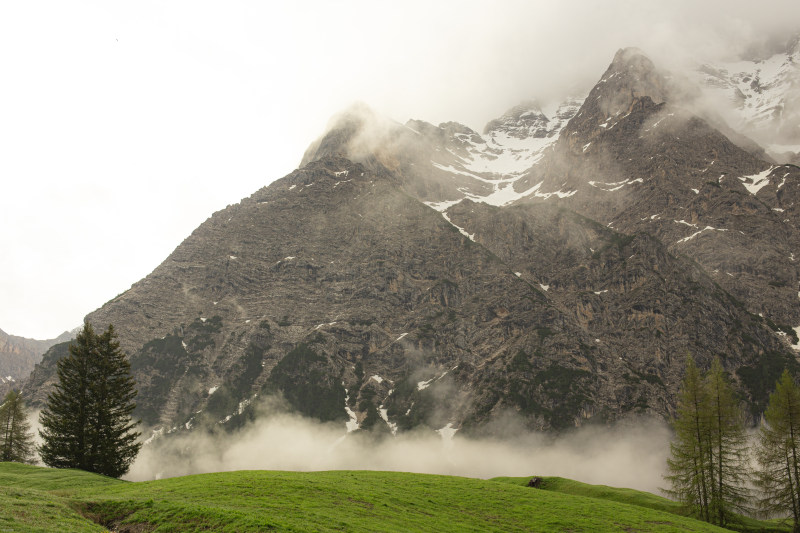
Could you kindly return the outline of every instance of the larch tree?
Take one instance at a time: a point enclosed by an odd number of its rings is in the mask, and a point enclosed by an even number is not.
[[[672,487],[664,492],[686,505],[692,514],[703,520],[719,525],[728,524],[735,513],[749,511],[747,507],[749,494],[744,482],[748,449],[742,410],[719,360],[714,361],[704,378],[689,355],[686,366],[686,373],[679,395],[676,417],[673,421],[675,437],[671,443],[667,479]]]
[[[33,438],[24,408],[23,401],[19,393],[12,390],[6,395],[0,408],[0,461],[33,463]]]
[[[45,464],[58,468],[76,468],[118,478],[127,472],[141,445],[137,440],[140,434],[136,429],[138,422],[130,418],[136,405],[134,401],[137,391],[130,373],[130,363],[120,349],[113,326],[109,325],[106,331],[98,335],[87,321],[69,349],[69,355],[58,362],[58,382],[48,397],[46,406],[40,415],[42,444],[38,451]]]
[[[686,506],[692,514],[705,521],[710,521],[709,506],[711,478],[708,462],[709,428],[708,411],[708,399],[701,374],[696,366],[693,358],[689,355],[687,359],[685,376],[679,393],[676,417],[672,421],[675,437],[670,445],[671,456],[668,460],[668,475],[664,477],[670,482],[671,488],[665,492]]]
[[[794,532],[800,531],[800,388],[796,385],[789,372],[785,370],[776,385],[776,389],[770,396],[768,406],[764,414],[764,423],[761,427],[755,454],[760,467],[756,475],[756,485],[760,490],[759,509],[766,516],[787,516],[792,518]]]
[[[748,470],[748,443],[744,425],[744,415],[739,401],[736,397],[719,359],[715,358],[705,380],[706,393],[708,397],[708,415],[709,419],[707,455],[711,480],[709,510],[712,523],[723,526],[729,523],[734,513],[749,512],[749,502],[750,492],[745,485],[745,474]]]

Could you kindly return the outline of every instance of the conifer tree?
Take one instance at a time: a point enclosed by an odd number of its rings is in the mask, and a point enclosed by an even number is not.
[[[33,444],[30,428],[24,408],[23,401],[19,393],[12,390],[6,395],[0,408],[0,461],[33,463]]]
[[[668,460],[668,469],[669,473],[666,477],[672,487],[667,493],[687,506],[692,514],[706,521],[710,521],[709,508],[709,496],[711,481],[708,462],[708,400],[703,381],[692,357],[687,355],[686,372],[679,394],[676,417],[673,421],[673,428],[675,432],[675,438],[670,446],[671,456]]]
[[[800,531],[800,388],[794,382],[789,372],[785,370],[776,385],[776,389],[770,396],[768,406],[764,414],[765,424],[761,425],[756,455],[760,468],[757,474],[756,486],[761,490],[759,502],[760,510],[767,516],[781,515],[791,517],[793,521],[793,531]]]
[[[69,355],[58,362],[58,382],[48,398],[46,406],[40,415],[42,444],[39,449],[42,460],[49,466],[60,468],[75,468],[119,478],[125,474],[142,445],[136,442],[140,433],[134,431],[139,421],[132,421],[131,415],[135,407],[134,399],[137,393],[127,358],[120,350],[113,327],[109,325],[106,331],[98,336],[87,321],[69,349]]]
[[[729,523],[733,512],[749,512],[748,504],[749,490],[746,488],[744,474],[747,470],[748,443],[743,421],[744,415],[738,400],[718,358],[715,358],[705,380],[706,393],[708,397],[709,437],[707,452],[711,480],[709,510],[712,523],[723,526]]]
[[[109,325],[106,331],[97,338],[98,351],[101,356],[97,363],[97,377],[90,385],[93,401],[96,408],[90,414],[90,455],[101,472],[112,477],[120,477],[126,473],[130,464],[135,458],[141,446],[137,441],[141,433],[134,431],[139,421],[132,421],[131,416],[136,406],[134,400],[138,392],[130,373],[130,363],[120,349],[113,326]]]
[[[668,475],[664,477],[670,482],[671,488],[666,493],[687,505],[692,514],[703,520],[723,526],[731,521],[733,513],[747,511],[747,498],[749,494],[744,484],[744,476],[747,451],[747,443],[742,411],[731,386],[718,359],[714,361],[708,373],[702,378],[690,355],[687,359],[686,374],[679,395],[677,415],[673,423],[675,437],[671,445],[671,456],[668,460]]]

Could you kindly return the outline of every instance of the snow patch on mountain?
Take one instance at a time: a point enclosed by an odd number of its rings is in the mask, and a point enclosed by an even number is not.
[[[472,241],[475,242],[474,234],[470,234],[463,228],[453,223],[445,211],[441,213],[447,222],[448,222],[460,232],[463,235]]]
[[[613,192],[619,190],[627,185],[634,183],[643,183],[643,178],[638,178],[636,179],[626,179],[622,181],[618,182],[614,182],[608,183],[593,181],[588,181],[589,185],[607,192]]]
[[[389,428],[393,436],[397,434],[397,424],[390,421],[388,417],[388,409],[384,408],[381,404],[378,409],[379,415]]]
[[[798,326],[793,328],[793,329],[800,340],[800,326]],[[798,351],[800,351],[800,341],[796,344],[792,344],[792,348]]]
[[[515,107],[498,119],[491,121],[486,127],[482,136],[463,126],[449,138],[446,150],[437,152],[430,163],[438,170],[457,177],[466,177],[491,186],[491,192],[484,194],[459,188],[464,197],[474,201],[496,206],[504,206],[531,195],[543,198],[571,196],[575,191],[540,192],[541,183],[522,191],[516,190],[514,184],[542,159],[546,150],[554,144],[563,128],[581,107],[583,99],[571,97],[562,102],[542,108],[535,102],[528,102]],[[441,212],[458,201],[429,202],[428,205]],[[442,131],[447,124],[439,126]]]
[[[683,243],[693,239],[699,235],[706,231],[715,231],[724,232],[729,230],[723,229],[715,228],[711,226],[707,226],[694,233],[677,241],[676,245],[677,244]]]
[[[143,442],[143,445],[149,445],[157,439],[163,436],[166,430],[162,427],[152,431],[151,436]]]
[[[775,167],[771,167],[762,172],[754,175],[739,177],[738,179],[742,182],[745,187],[751,194],[756,195],[762,188],[770,183],[768,176]]]
[[[417,390],[421,391],[429,387],[432,383],[441,379],[447,375],[449,371],[445,371],[445,372],[428,380],[418,382],[417,386]]]
[[[722,102],[726,104],[721,111],[731,127],[753,138],[774,155],[787,152],[800,153],[800,105],[800,46],[790,44],[785,51],[764,59],[738,61],[714,65],[703,64],[690,74],[701,87],[708,102],[712,104]]]
[[[544,156],[544,151],[556,141],[562,129],[580,108],[583,102],[582,98],[571,97],[562,102],[542,108],[535,102],[528,102],[510,110],[500,118],[487,124],[484,133],[485,144],[476,144],[471,152],[473,156],[471,161],[464,161],[465,168],[477,172],[487,172],[508,178],[517,177],[535,165]]]
[[[358,429],[359,429],[359,425],[358,420],[356,415],[349,406],[349,392],[345,387],[345,395],[346,393],[344,409],[348,416],[349,420],[345,423],[348,434],[349,433]]]

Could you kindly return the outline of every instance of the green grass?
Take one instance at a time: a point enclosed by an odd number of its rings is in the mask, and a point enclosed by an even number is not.
[[[600,485],[592,485],[568,479],[557,477],[543,477],[540,489],[571,495],[597,498],[656,510],[681,515],[685,515],[685,510],[679,503],[651,493],[625,488],[619,488]],[[788,524],[778,520],[772,520],[762,521],[743,516],[736,516],[736,523],[731,525],[736,531],[751,532],[788,532],[792,529]],[[532,477],[503,477],[493,478],[492,481],[507,483],[519,486],[526,486]]]
[[[96,488],[124,482],[76,470],[58,470],[41,468],[13,463],[0,463],[0,532],[46,532],[50,531],[91,532],[107,531],[102,527],[88,520],[75,510],[71,496],[74,490],[85,488]]]
[[[646,492],[625,488],[619,488],[600,485],[592,485],[560,477],[542,477],[541,489],[565,494],[597,498],[678,514],[683,514],[681,505],[677,502]],[[503,477],[493,478],[492,481],[514,484],[526,487],[531,477]]]
[[[49,469],[0,462],[0,531],[104,531],[90,519],[120,530],[141,531],[429,531],[575,531],[707,532],[724,530],[670,512],[663,498],[627,489],[600,488],[549,477],[547,491],[524,487],[529,478],[504,478],[485,480],[447,476],[386,472],[356,471],[311,472],[247,471],[208,474],[137,483],[124,482],[75,471]]]

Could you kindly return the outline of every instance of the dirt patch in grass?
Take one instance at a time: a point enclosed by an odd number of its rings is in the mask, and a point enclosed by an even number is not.
[[[111,506],[107,504],[88,502],[90,503],[78,503],[73,506],[76,511],[87,519],[104,527],[114,533],[148,533],[156,529],[155,525],[147,523],[123,523],[129,516],[135,512],[135,509],[125,507]]]

